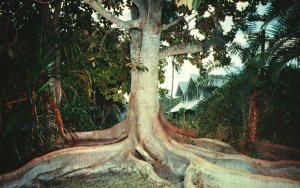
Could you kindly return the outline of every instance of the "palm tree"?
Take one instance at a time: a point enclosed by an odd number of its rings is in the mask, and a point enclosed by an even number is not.
[[[275,122],[270,119],[274,117],[278,118],[277,122],[281,122],[279,117],[283,117],[284,113],[279,113],[278,104],[282,107],[287,105],[280,103],[279,93],[281,93],[282,83],[286,83],[287,78],[283,78],[282,74],[286,75],[287,70],[294,69],[296,73],[299,68],[300,46],[300,1],[293,1],[288,3],[278,0],[272,0],[270,5],[267,10],[267,14],[263,17],[264,23],[259,29],[256,24],[251,24],[247,31],[248,37],[248,47],[243,47],[235,43],[230,48],[231,52],[240,56],[244,65],[244,69],[236,75],[231,76],[230,81],[222,88],[216,91],[216,95],[201,104],[198,109],[199,113],[198,121],[200,125],[203,136],[205,136],[212,132],[216,131],[218,127],[228,127],[230,130],[231,138],[239,139],[243,140],[241,144],[246,150],[248,145],[252,145],[256,140],[258,130],[264,130],[269,129],[269,131],[264,131],[264,138],[270,138],[279,132],[270,126],[276,127]],[[296,114],[290,111],[295,108],[289,108],[285,113]],[[289,127],[296,130],[295,125],[289,124]],[[268,137],[265,133],[271,134]],[[240,132],[244,132],[242,137]],[[271,114],[277,114],[277,117]],[[294,72],[290,77],[295,74]]]
[[[249,45],[248,49],[238,48],[239,53],[245,65],[245,69],[244,71],[251,81],[252,88],[250,93],[248,104],[248,127],[247,129],[245,146],[247,147],[248,143],[253,143],[256,141],[256,137],[258,122],[261,114],[259,112],[258,98],[277,82],[283,68],[289,65],[290,61],[295,59],[299,59],[300,55],[299,49],[300,45],[299,25],[300,21],[299,17],[300,5],[299,1],[293,1],[293,3],[288,3],[278,0],[273,0],[267,11],[267,15],[264,23],[261,27],[259,32],[255,33],[252,31],[253,27],[249,27],[248,34],[249,32],[249,39],[248,41]]]

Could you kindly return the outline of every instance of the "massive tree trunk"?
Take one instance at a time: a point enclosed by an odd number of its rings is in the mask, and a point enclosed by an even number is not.
[[[160,113],[158,95],[158,60],[170,55],[191,52],[196,52],[201,49],[201,45],[188,45],[184,48],[180,46],[172,47],[160,52],[160,35],[162,31],[175,24],[171,23],[163,28],[160,23],[161,9],[161,1],[134,1],[136,6],[132,9],[134,21],[123,22],[105,11],[103,7],[93,0],[85,1],[105,17],[114,23],[131,30],[131,59],[133,65],[141,64],[146,67],[145,71],[139,71],[133,66],[132,72],[131,91],[127,118],[108,130],[77,133],[75,139],[68,135],[66,139],[72,147],[59,150],[35,159],[17,170],[0,176],[1,187],[31,186],[38,184],[39,180],[49,180],[60,177],[67,177],[79,175],[87,175],[100,172],[127,170],[135,170],[147,176],[151,180],[162,185],[180,184],[187,188],[196,187],[250,187],[270,187],[274,188],[291,187],[300,187],[300,162],[284,160],[280,161],[264,161],[250,158],[235,151],[231,146],[218,141],[207,139],[196,139],[197,133],[189,130],[182,130],[174,126]]]

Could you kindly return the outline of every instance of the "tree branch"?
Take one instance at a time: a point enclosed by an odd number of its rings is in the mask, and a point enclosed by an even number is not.
[[[179,17],[175,20],[172,22],[168,24],[163,26],[162,29],[162,31],[164,31],[175,25],[180,22],[180,21],[184,19],[184,18],[185,17],[181,16]]]
[[[147,13],[144,0],[133,0],[134,6],[135,4],[138,9],[138,12],[139,16],[146,16]]]
[[[203,48],[203,43],[198,43],[200,44],[195,44],[177,45],[171,46],[167,48],[161,50],[160,55],[160,59],[163,59],[169,56],[177,55],[182,54],[195,53],[200,52]]]
[[[102,4],[102,0],[97,0],[99,1],[93,0],[82,0],[86,3],[90,5],[93,9],[104,17],[108,20],[115,24],[116,25],[125,29],[137,28],[141,28],[142,27],[143,19],[139,18],[141,19],[127,21],[123,21],[116,16],[112,14],[106,10],[105,9],[101,4]]]
[[[55,2],[55,7],[53,15],[53,26],[54,30],[58,27],[60,14],[61,13],[62,5],[62,0],[59,0]]]
[[[165,48],[163,48],[160,52],[159,59],[163,59],[167,57],[176,55],[192,53],[196,53],[202,51],[203,49],[205,50],[210,48],[211,47],[219,46],[221,45],[225,45],[225,43],[223,39],[217,38],[213,38],[211,39],[202,41],[198,43],[192,44],[185,44],[175,45]]]

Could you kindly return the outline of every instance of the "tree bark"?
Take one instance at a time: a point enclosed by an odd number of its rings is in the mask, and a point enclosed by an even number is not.
[[[256,140],[257,127],[258,121],[258,117],[259,115],[257,107],[257,92],[255,89],[254,91],[250,97],[249,102],[249,142],[253,144]]]

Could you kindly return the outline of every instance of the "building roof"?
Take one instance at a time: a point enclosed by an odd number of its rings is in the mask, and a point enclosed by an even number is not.
[[[188,83],[189,85],[192,80],[196,85],[204,87],[221,87],[225,82],[226,84],[227,79],[222,75],[208,75],[205,77],[200,77],[200,75],[198,74],[192,74],[191,73],[190,78]]]
[[[191,90],[191,85],[192,81],[196,86],[198,85],[197,82],[198,84],[199,74],[191,74],[187,85],[187,90]]]
[[[189,101],[181,102],[174,107],[172,108],[170,112],[172,113],[177,112],[182,108],[184,108],[186,110],[194,110],[199,102],[201,100],[197,99],[193,99],[195,100]]]
[[[199,86],[206,87],[220,87],[227,82],[227,78],[226,80],[225,76],[219,75],[207,75],[209,76],[202,78],[201,76],[199,81],[198,79],[198,82],[197,82]]]
[[[178,85],[176,93],[176,96],[179,96],[186,93],[187,92],[188,82],[179,82]]]
[[[190,76],[190,80],[191,78],[194,82],[198,82],[197,81],[200,75],[198,74],[191,74]]]

